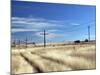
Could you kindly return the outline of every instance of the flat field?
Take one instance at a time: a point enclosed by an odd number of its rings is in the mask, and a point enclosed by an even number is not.
[[[95,69],[96,67],[96,53],[95,44],[74,44],[72,45],[63,45],[59,46],[61,45],[56,46],[58,45],[52,46],[48,46],[44,48],[45,47],[37,47],[21,48],[22,49],[16,48],[12,48],[12,58],[11,62],[13,63],[11,63],[12,69],[11,67],[12,71],[12,74],[16,74],[29,73],[38,73],[51,72],[64,71],[81,70]]]

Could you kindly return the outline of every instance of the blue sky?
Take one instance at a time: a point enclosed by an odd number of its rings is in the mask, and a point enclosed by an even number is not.
[[[48,34],[47,37],[47,42],[56,42],[69,41],[78,40],[83,40],[87,38],[88,38],[87,31],[88,33],[88,28],[89,24],[90,26],[91,39],[95,40],[95,6],[80,5],[66,4],[62,4],[48,3],[32,2],[16,1],[12,1],[12,7],[11,5],[12,12],[11,10],[12,21],[11,30],[12,40],[17,39],[23,40],[27,37],[30,41],[39,42],[43,42],[43,35],[39,35],[43,32],[44,28]]]

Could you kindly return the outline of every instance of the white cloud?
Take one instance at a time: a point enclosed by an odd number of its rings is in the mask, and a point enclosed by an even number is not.
[[[17,17],[12,17],[12,27],[17,26],[19,28],[23,26],[24,28],[31,29],[29,28],[33,29],[31,28],[36,29],[46,29],[44,28],[49,29],[47,28],[51,29],[49,28],[55,28],[63,26],[59,24],[58,25],[57,21],[53,20],[55,21],[51,20],[50,20],[39,18],[31,18],[27,17],[29,18]],[[58,22],[59,22],[59,21],[58,20]]]
[[[10,30],[14,33],[15,32],[20,32],[31,31],[39,31],[36,29],[12,29]]]
[[[54,33],[49,33],[47,36],[48,39],[52,38],[50,39],[54,38],[58,38],[62,36],[62,34]]]
[[[65,36],[67,34],[63,33],[62,34],[60,33],[55,33],[56,30],[50,30],[46,32],[47,36],[46,34],[46,39],[50,39],[48,40],[55,38],[60,38]],[[41,32],[36,32],[35,35],[39,37],[44,37],[43,34],[45,33]]]
[[[21,17],[12,17],[12,21],[24,21],[29,22],[33,21],[31,22],[38,21],[44,21],[46,20],[42,18],[38,18],[28,17],[27,18]]]
[[[12,26],[11,24],[12,28],[12,32],[17,32],[32,31],[38,31],[36,30],[43,31],[41,30],[46,29],[48,33],[49,31],[50,33],[53,32],[51,33],[61,31],[61,28],[64,28],[69,29],[70,27],[71,25],[71,27],[74,26],[79,26],[80,24],[73,22],[66,20],[68,21],[64,20],[66,21],[62,20],[58,21],[60,20],[49,20],[42,18],[26,17],[28,18],[20,17],[12,17]],[[64,24],[69,23],[66,25]]]
[[[71,23],[72,26],[79,26],[81,24],[77,23]]]
[[[60,30],[57,29],[52,29],[50,30],[46,31],[48,32],[56,32]]]
[[[12,24],[26,24],[27,22],[26,21],[16,20],[17,21],[12,21]]]

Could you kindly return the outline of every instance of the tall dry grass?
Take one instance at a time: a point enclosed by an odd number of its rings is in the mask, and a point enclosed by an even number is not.
[[[77,70],[94,69],[96,68],[96,59],[95,55],[96,57],[95,45],[67,45],[63,46],[54,47],[50,47],[42,48],[44,47],[34,48],[30,48],[23,50],[25,49],[23,49],[19,51],[18,50],[12,51],[12,58],[13,56],[12,61],[12,72],[15,73],[36,73],[47,72],[60,71]]]
[[[49,59],[44,58],[36,54],[27,53],[23,53],[23,57],[25,57],[26,58],[28,62],[30,62],[33,66],[34,67],[39,71],[37,72],[45,72],[58,71],[70,70],[72,69],[67,66],[68,65],[61,64],[57,62],[53,61]]]
[[[16,74],[25,73],[32,73],[36,72],[35,68],[34,68],[27,62],[18,54],[17,55],[13,55],[12,58],[12,69],[11,67],[12,71],[12,74]]]

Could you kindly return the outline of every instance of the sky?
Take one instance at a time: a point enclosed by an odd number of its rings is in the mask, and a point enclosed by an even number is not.
[[[91,40],[94,40],[95,38],[95,13],[96,7],[94,6],[84,5],[66,4],[49,3],[37,2],[30,2],[20,1],[12,0],[11,7],[11,34],[12,40],[25,40],[26,38],[30,41],[38,43],[42,43],[43,41],[43,35],[42,35],[45,28],[47,34],[46,37],[47,42],[62,42],[66,41],[83,40],[88,39],[88,26],[90,26],[90,34]]]

